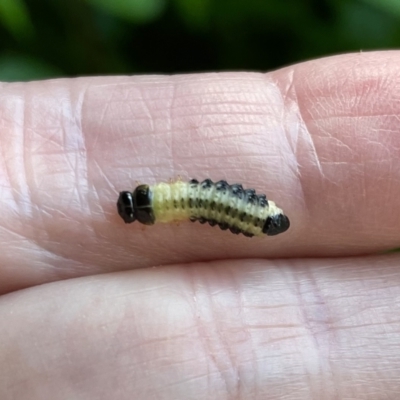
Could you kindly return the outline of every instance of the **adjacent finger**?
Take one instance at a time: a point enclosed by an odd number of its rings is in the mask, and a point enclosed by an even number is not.
[[[8,322],[0,325],[0,398],[35,399],[192,399],[318,399],[347,398],[362,399],[395,398],[400,389],[398,375],[400,364],[400,302],[400,283],[399,256],[395,257],[269,261],[263,260],[229,261],[177,267],[145,269],[62,281],[16,292],[0,297],[0,320]]]

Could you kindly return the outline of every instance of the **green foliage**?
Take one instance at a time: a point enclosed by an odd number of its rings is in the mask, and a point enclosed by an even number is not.
[[[93,6],[101,8],[113,15],[136,22],[148,22],[159,16],[165,6],[165,0],[89,0],[85,0],[88,2],[93,4]]]
[[[196,29],[198,28],[203,29],[208,27],[211,17],[211,4],[212,0],[174,0],[175,6],[177,11],[182,19],[186,22],[188,29]]]
[[[28,13],[25,4],[22,0],[0,0],[0,21],[3,26],[17,39],[22,39],[22,40],[28,36],[33,34],[33,27]]]
[[[0,80],[17,80],[36,79],[44,77],[132,73],[169,73],[226,70],[268,70],[307,59],[345,52],[375,49],[399,48],[400,42],[400,0],[116,0],[0,0]]]
[[[400,16],[400,1],[398,0],[362,0],[365,2],[370,4],[374,6],[378,9],[389,12],[390,13],[394,13],[398,15],[396,16]]]
[[[21,81],[36,80],[60,76],[61,72],[39,60],[21,55],[9,55],[5,54],[0,56],[0,63],[1,81]]]

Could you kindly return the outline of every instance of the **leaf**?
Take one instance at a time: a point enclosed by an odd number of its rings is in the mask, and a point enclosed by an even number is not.
[[[32,36],[34,32],[33,24],[32,23],[27,9],[23,0],[0,0],[0,21],[11,34],[18,40],[24,40]]]
[[[12,82],[13,81],[24,81],[37,80],[56,77],[63,74],[55,68],[39,60],[25,56],[19,55],[4,55],[0,57],[0,81]]]
[[[137,22],[147,22],[156,19],[163,11],[166,4],[166,0],[85,0],[94,6],[102,9],[119,17]]]
[[[210,19],[211,13],[211,0],[175,0],[175,5],[182,17],[186,22],[189,26],[193,26],[198,28],[202,28],[207,27]]]
[[[398,0],[363,0],[364,2],[372,5],[384,11],[388,12],[392,14],[397,14],[395,15],[400,16],[400,1]]]

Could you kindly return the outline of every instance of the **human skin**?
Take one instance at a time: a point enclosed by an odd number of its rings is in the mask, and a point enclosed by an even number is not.
[[[302,63],[266,74],[254,73],[201,74],[197,75],[89,78],[25,83],[0,84],[0,182],[1,186],[0,263],[0,400],[127,399],[263,399],[341,399],[398,399],[400,395],[400,255],[382,253],[400,245],[400,52],[378,52],[345,55]],[[115,211],[118,191],[134,189],[138,182],[152,184],[180,176],[184,179],[224,179],[264,193],[284,210],[291,220],[290,231],[275,237],[249,238],[195,223],[159,224],[145,228],[138,223],[125,225]]]

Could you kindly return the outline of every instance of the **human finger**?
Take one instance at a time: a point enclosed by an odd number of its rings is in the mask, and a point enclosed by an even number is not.
[[[400,53],[394,52],[349,55],[313,61],[267,74],[238,73],[193,75],[169,77],[143,77],[95,78],[2,85],[0,106],[3,157],[0,178],[2,183],[1,256],[0,281],[4,291],[58,279],[109,271],[191,261],[253,257],[338,256],[377,252],[398,246],[400,217],[397,204],[400,193],[398,174],[400,168],[398,124],[399,90],[398,82]],[[197,178],[225,179],[264,192],[282,208],[292,221],[290,231],[272,238],[251,239],[191,223],[156,225],[144,230],[139,224],[125,225],[117,215],[115,203],[120,190],[131,190],[139,182],[151,184],[179,176],[184,179]]]
[[[395,398],[400,389],[398,375],[400,365],[399,304],[400,284],[399,256],[338,259],[238,260],[144,269],[74,279],[42,285],[5,295],[0,300],[0,332],[0,398],[21,400],[78,398],[83,399],[213,399],[327,399],[352,397],[358,399]]]

